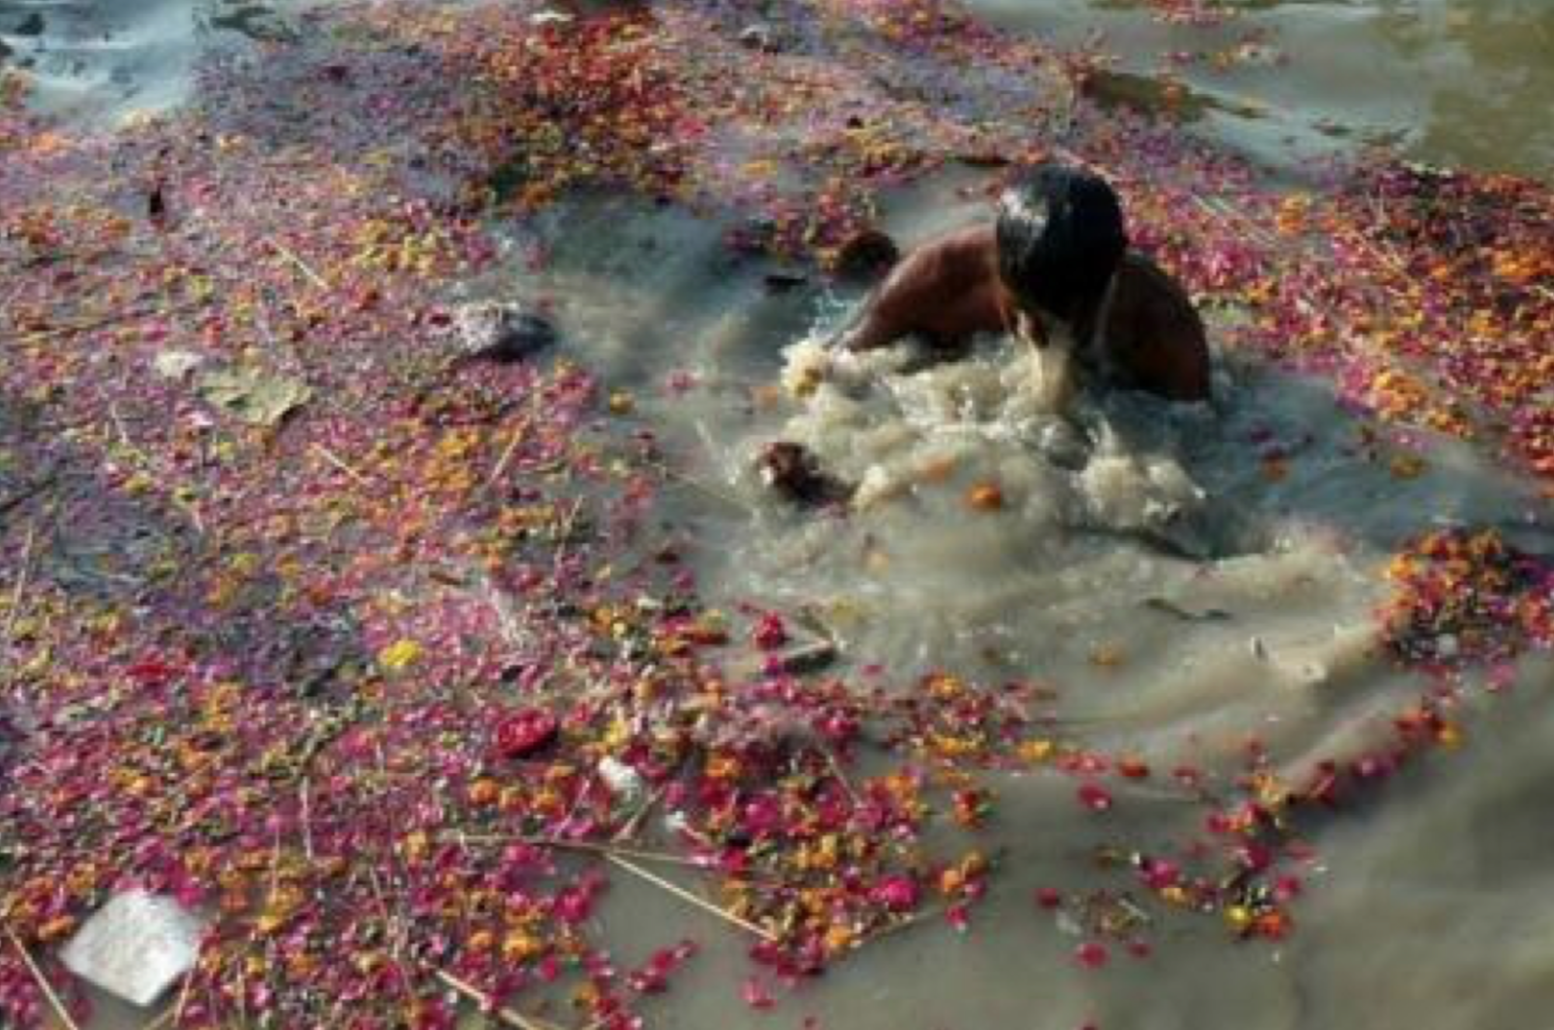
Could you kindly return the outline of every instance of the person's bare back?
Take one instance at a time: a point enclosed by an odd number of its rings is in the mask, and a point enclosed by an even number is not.
[[[1109,304],[1105,302],[1095,315],[1075,326],[1078,362],[1098,374],[1110,385],[1153,393],[1172,401],[1193,402],[1209,399],[1211,388],[1210,364],[1204,324],[1183,288],[1153,261],[1136,252],[1128,252],[1118,266]]]

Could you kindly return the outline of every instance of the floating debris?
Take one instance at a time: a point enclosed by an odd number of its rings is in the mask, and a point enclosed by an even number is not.
[[[740,31],[737,38],[741,45],[749,49],[774,53],[781,49],[771,25],[763,23],[753,23]]]
[[[303,381],[289,376],[267,374],[251,367],[204,372],[198,377],[196,385],[201,396],[214,407],[245,423],[261,426],[275,426],[311,399],[312,391]],[[163,373],[164,364],[158,366],[159,373]]]
[[[91,915],[60,952],[61,960],[75,975],[112,994],[142,1007],[151,1005],[194,967],[207,923],[168,896],[133,890],[113,895],[101,909]]]
[[[1234,618],[1229,612],[1213,608],[1198,610],[1191,610],[1163,597],[1149,597],[1140,602],[1142,606],[1164,613],[1185,622],[1207,622],[1228,621]]]
[[[775,441],[764,446],[757,461],[763,484],[788,500],[807,505],[817,505],[845,499],[848,492],[844,486],[823,471],[816,456],[803,445],[790,441]]]
[[[1036,159],[1068,106],[1060,56],[934,0],[773,4],[807,29],[753,54],[727,6],[665,1],[576,18],[530,3],[462,8],[396,2],[308,11],[307,30],[258,61],[213,52],[190,108],[108,138],[45,127],[24,108],[20,81],[0,77],[2,386],[63,428],[26,442],[23,467],[63,469],[57,521],[123,547],[130,569],[88,591],[32,569],[33,550],[5,523],[5,674],[26,685],[28,732],[7,734],[0,820],[15,841],[0,865],[0,909],[23,947],[0,949],[0,1022],[39,1026],[42,997],[22,948],[46,957],[121,882],[212,913],[191,972],[158,974],[155,995],[186,974],[186,1025],[317,1025],[340,1004],[348,1022],[451,1026],[448,987],[521,1020],[530,985],[571,977],[578,1025],[628,1028],[693,950],[672,942],[636,971],[619,971],[593,917],[608,874],[624,869],[752,938],[751,1004],[931,915],[964,929],[998,867],[969,840],[995,800],[976,780],[987,769],[1071,776],[1096,831],[1121,833],[1147,767],[1077,742],[1051,708],[1053,686],[833,669],[835,648],[750,612],[712,612],[669,548],[637,553],[665,473],[649,440],[597,429],[634,402],[573,363],[521,360],[554,343],[554,327],[522,306],[447,311],[503,255],[477,212],[524,220],[589,186],[732,216],[729,245],[800,267],[878,274],[897,254],[874,229],[886,191],[967,156],[987,167]],[[1245,312],[1224,344],[1325,375],[1353,405],[1389,422],[1482,436],[1538,476],[1554,476],[1554,420],[1547,391],[1551,204],[1546,187],[1512,178],[1367,165],[1319,196],[1289,196],[1159,124],[1122,112],[1065,143],[1126,184],[1136,240],[1197,295]],[[1210,912],[1235,934],[1277,940],[1292,930],[1293,812],[1383,781],[1410,748],[1460,743],[1432,679],[1430,701],[1397,717],[1395,749],[1331,762],[1290,788],[1250,748],[1244,777],[1185,767],[1169,775],[1207,827],[1187,856],[1126,856],[1106,872],[1144,883],[1152,914]],[[1469,533],[1406,545],[1393,572],[1395,602],[1379,616],[1397,659],[1437,675],[1550,643],[1547,564]],[[636,818],[621,801],[637,783],[667,813],[653,859],[605,850]],[[808,504],[830,490],[800,445],[783,443],[773,480]],[[166,226],[146,225],[138,200],[158,167],[179,170],[159,187]],[[737,639],[761,651],[762,668],[729,678]],[[449,336],[490,366],[442,368]],[[522,882],[522,910],[492,903],[492,884]],[[814,393],[827,363],[819,353],[791,388]],[[679,880],[640,872],[661,859]]]
[[[899,248],[891,237],[877,229],[863,229],[851,236],[839,247],[835,260],[835,271],[841,276],[861,280],[870,280],[881,276],[897,263],[900,256]]]
[[[555,344],[557,336],[554,326],[546,319],[516,304],[500,302],[480,302],[460,306],[453,314],[453,325],[460,353],[465,357],[474,360],[501,362],[521,361]]]
[[[186,378],[204,364],[204,357],[192,351],[174,349],[158,353],[152,361],[158,374],[168,379],[178,381]]]

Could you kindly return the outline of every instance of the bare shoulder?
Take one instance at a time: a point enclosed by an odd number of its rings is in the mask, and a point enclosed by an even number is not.
[[[976,331],[995,329],[1001,324],[996,307],[996,292],[987,287],[996,279],[996,242],[992,228],[986,225],[957,230],[925,241],[903,259],[869,299],[861,322],[845,336],[846,346],[859,351],[885,345],[909,333],[921,333],[936,339],[954,340]]]
[[[1146,255],[1130,250],[1124,257],[1120,270],[1119,289],[1138,302],[1195,310],[1187,293],[1177,280]]]
[[[1120,266],[1114,308],[1113,328],[1127,328],[1140,337],[1174,337],[1192,346],[1203,346],[1205,330],[1200,316],[1187,292],[1177,280],[1147,256],[1129,251]]]
[[[1211,389],[1207,336],[1203,322],[1184,287],[1150,258],[1130,251],[1120,266],[1111,316],[1108,325],[1108,342],[1118,363],[1127,369],[1134,385],[1174,400],[1200,400],[1208,397]]]
[[[995,269],[996,245],[993,229],[990,225],[978,225],[955,230],[929,239],[912,250],[887,280],[886,289],[898,285],[915,284],[919,289],[931,285],[953,288],[984,278]]]

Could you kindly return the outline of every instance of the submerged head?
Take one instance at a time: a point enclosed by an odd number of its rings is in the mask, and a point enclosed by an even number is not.
[[[1021,176],[1000,198],[996,234],[1000,277],[1023,315],[1071,323],[1079,313],[1099,300],[1126,249],[1127,239],[1120,204],[1111,186],[1098,176],[1074,167],[1049,163],[1038,166]]]

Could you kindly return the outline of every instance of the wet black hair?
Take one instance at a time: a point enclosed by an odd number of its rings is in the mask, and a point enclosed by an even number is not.
[[[1089,305],[1098,301],[1128,245],[1119,199],[1108,183],[1097,175],[1069,166],[1046,162],[1022,174],[1000,197],[996,233],[999,269],[1002,281],[1022,304],[1066,320],[1073,320]]]

